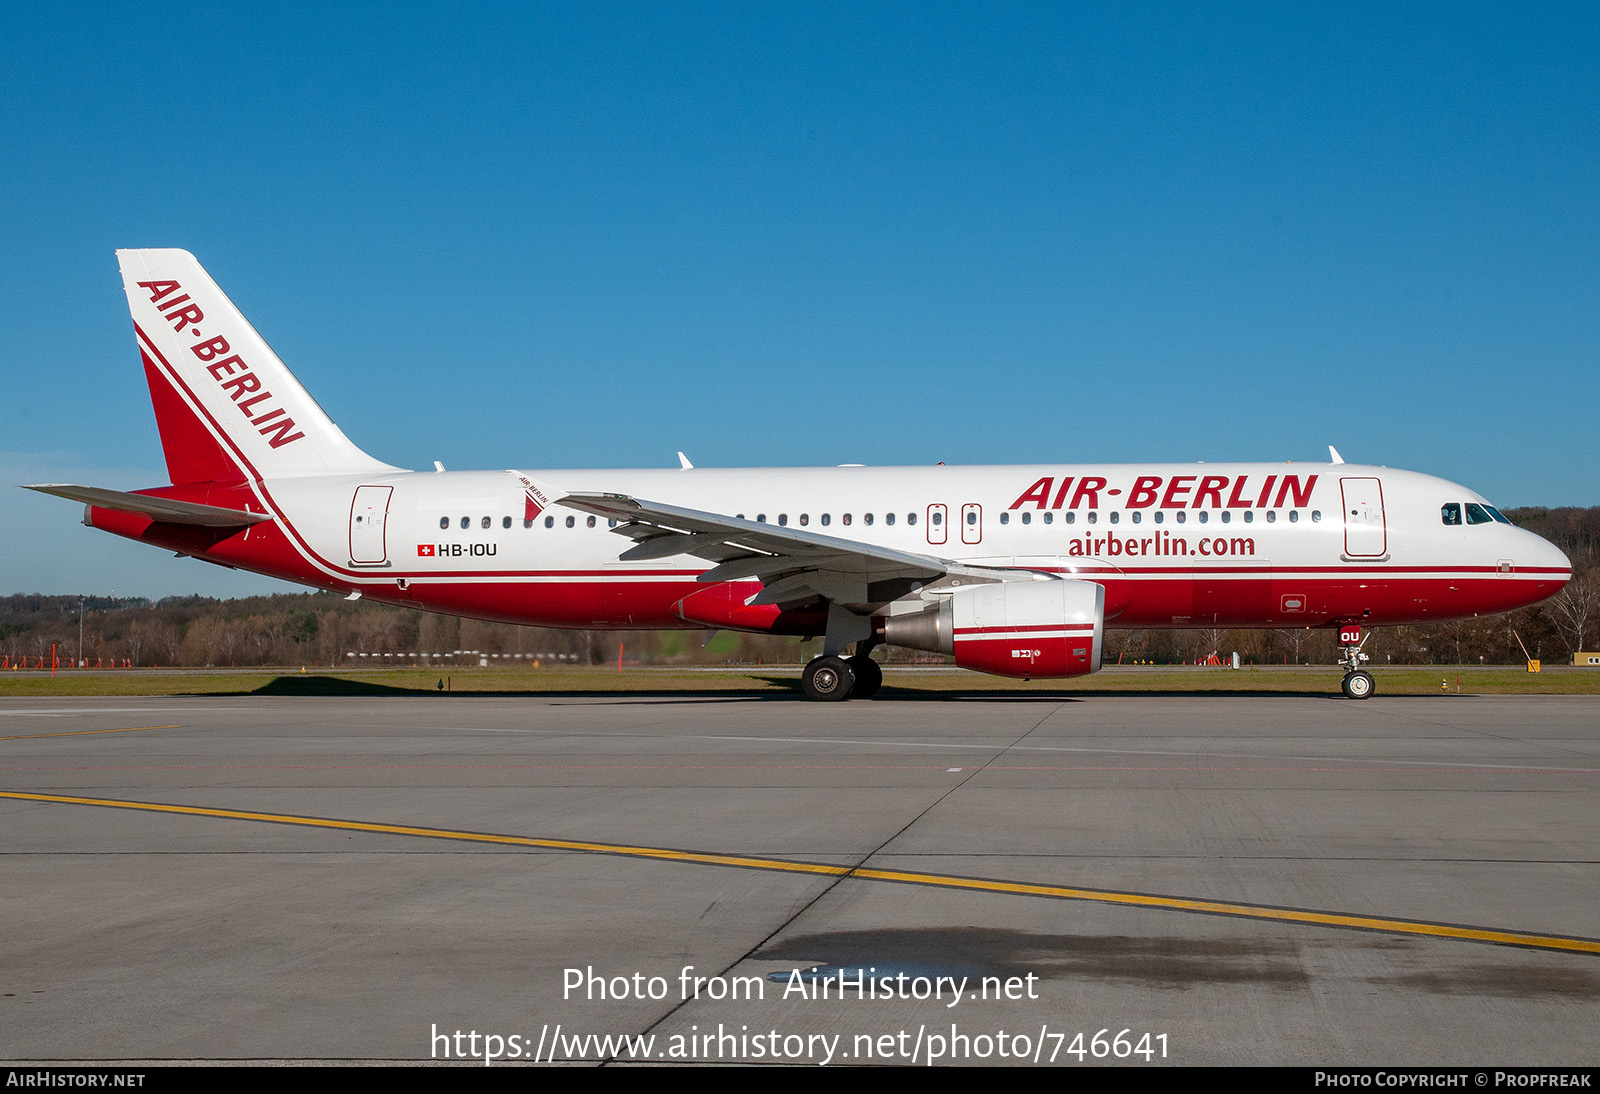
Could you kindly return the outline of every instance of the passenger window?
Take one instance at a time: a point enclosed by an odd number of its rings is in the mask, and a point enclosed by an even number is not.
[[[1253,523],[1254,517],[1252,511],[1246,510],[1243,515],[1243,519],[1245,523]]]
[[[808,526],[809,522],[809,514],[802,513],[799,518],[799,525],[803,527]]]
[[[1010,521],[1010,513],[1006,511],[1002,511],[999,518],[1002,525],[1008,525]]]
[[[1068,524],[1073,524],[1075,521],[1075,513],[1069,511],[1064,514],[1064,522]]]
[[[1109,519],[1110,523],[1115,524],[1119,523],[1120,519],[1120,511],[1112,511],[1109,515]]]
[[[591,515],[587,519],[586,524],[588,528],[592,528],[596,527],[596,517]]]
[[[1197,514],[1198,521],[1202,524],[1208,523],[1209,519],[1209,515],[1207,511],[1201,509]]]
[[[863,520],[865,525],[870,526],[873,524],[873,515],[871,512],[864,514]]]
[[[786,514],[779,514],[778,521],[779,526],[786,527],[787,525],[788,519]]]
[[[439,525],[441,529],[448,529],[451,520],[446,516],[440,518],[440,523]]]
[[[524,529],[531,529],[534,525],[534,519],[524,519],[523,524]]]
[[[1466,520],[1469,525],[1492,523],[1493,519],[1481,506],[1475,503],[1466,503]]]
[[[917,515],[915,512],[907,513],[906,524],[914,526],[917,522]]]
[[[936,526],[942,525],[943,513],[939,511],[934,511],[931,517],[932,523]]]
[[[1269,510],[1266,514],[1266,519],[1268,523],[1274,523],[1277,519],[1277,514],[1275,510]]]
[[[608,519],[608,528],[615,528],[619,522],[615,519]]]
[[[966,523],[970,526],[975,526],[977,522],[977,515],[975,511],[969,511],[966,515]],[[1024,523],[1027,523],[1027,515],[1024,513]]]
[[[1098,515],[1096,511],[1091,510],[1086,515],[1086,519],[1088,523],[1093,524],[1097,523]]]
[[[575,516],[569,516],[565,518],[565,526],[570,529],[575,527]]]
[[[1048,525],[1053,523],[1053,513],[1047,510],[1043,515],[1043,522]]]
[[[1322,516],[1320,510],[1312,510],[1312,522],[1321,522]]]
[[[1459,503],[1447,503],[1441,507],[1441,515],[1442,523],[1447,526],[1458,526],[1462,524],[1461,508]]]
[[[1137,524],[1142,523],[1142,513],[1138,511],[1134,511],[1130,517],[1132,523]]]
[[[492,518],[488,516],[481,517],[480,525],[482,529],[490,529],[492,522]]]
[[[1185,523],[1186,521],[1186,511],[1180,510],[1175,513],[1175,521],[1180,524]]]
[[[1289,514],[1289,519],[1291,523],[1298,522],[1300,517],[1299,510],[1291,510]]]
[[[1031,512],[1023,512],[1021,515],[1021,520],[1024,525],[1031,524]],[[968,524],[976,524],[975,514],[969,513],[968,516],[969,517]]]
[[[759,523],[766,523],[767,519],[765,513],[758,513],[755,520]]]
[[[555,519],[553,516],[546,516],[544,522],[544,526],[549,529],[554,527]]]
[[[1231,520],[1231,513],[1225,510],[1220,514],[1220,518],[1223,523],[1229,523]]]
[[[460,527],[465,530],[470,528],[471,521],[469,516],[464,516],[460,518]]]
[[[847,513],[842,516],[842,525],[847,527],[851,525],[852,521],[852,515]]]
[[[509,516],[504,516],[502,522],[502,528],[509,529],[512,525],[512,518]]]
[[[888,526],[892,526],[895,522],[895,514],[892,512],[885,514],[885,524]]]
[[[1160,524],[1164,522],[1164,514],[1158,510],[1154,515],[1154,523]]]
[[[820,524],[825,527],[829,526],[831,521],[830,515],[826,513],[821,515]]]

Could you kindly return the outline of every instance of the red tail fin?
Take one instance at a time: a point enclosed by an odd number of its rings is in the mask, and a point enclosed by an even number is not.
[[[235,461],[227,454],[142,348],[140,349],[170,480],[174,484],[201,482],[243,482],[247,478]]]

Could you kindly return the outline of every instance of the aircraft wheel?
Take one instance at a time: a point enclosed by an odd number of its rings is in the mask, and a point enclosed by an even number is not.
[[[881,668],[877,662],[868,655],[858,655],[846,659],[855,677],[855,684],[850,698],[865,699],[873,697],[882,685],[883,676]]]
[[[835,656],[822,656],[814,659],[806,665],[802,675],[802,688],[807,698],[818,701],[842,701],[849,698],[855,686],[855,676],[851,666],[846,659]]]
[[[1375,681],[1371,674],[1364,671],[1357,671],[1346,675],[1343,680],[1342,685],[1343,694],[1349,699],[1365,699],[1371,696],[1375,688]]]

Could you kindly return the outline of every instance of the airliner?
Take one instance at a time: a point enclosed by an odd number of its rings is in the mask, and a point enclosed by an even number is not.
[[[823,638],[820,653],[803,668],[802,691],[815,701],[871,697],[883,680],[871,651],[880,644],[948,654],[959,667],[1021,679],[1081,677],[1102,667],[1105,628],[1337,628],[1345,697],[1364,700],[1375,688],[1362,648],[1374,627],[1426,623],[1507,611],[1550,597],[1572,577],[1569,560],[1549,542],[1512,524],[1479,493],[1430,475],[1345,463],[1330,445],[1328,463],[866,467],[714,469],[691,466],[636,470],[411,471],[375,460],[348,440],[190,253],[172,248],[117,251],[171,484],[132,492],[56,483],[29,487],[85,503],[85,525],[205,561],[399,606],[494,621],[559,628],[720,629]]]

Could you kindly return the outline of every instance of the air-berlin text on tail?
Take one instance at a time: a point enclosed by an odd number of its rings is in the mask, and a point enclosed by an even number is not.
[[[1275,508],[1287,505],[1298,508],[1309,504],[1318,475],[1289,474],[1245,475],[1215,475],[1135,476],[1130,486],[1109,486],[1106,477],[1086,476],[1040,477],[1009,506],[1013,511],[1031,505],[1038,509],[1101,509],[1104,494],[1107,508],[1141,509],[1153,507],[1164,509],[1207,508]]]
[[[190,336],[200,340],[189,349],[204,364],[212,379],[218,381],[241,412],[274,449],[303,438],[305,433],[295,431],[295,423],[283,408],[272,406],[273,394],[262,387],[261,381],[239,354],[233,353],[227,339],[219,335],[206,340],[198,324],[206,319],[204,313],[176,280],[138,282],[138,286],[150,292],[149,300],[172,326],[176,334],[190,327]]]

